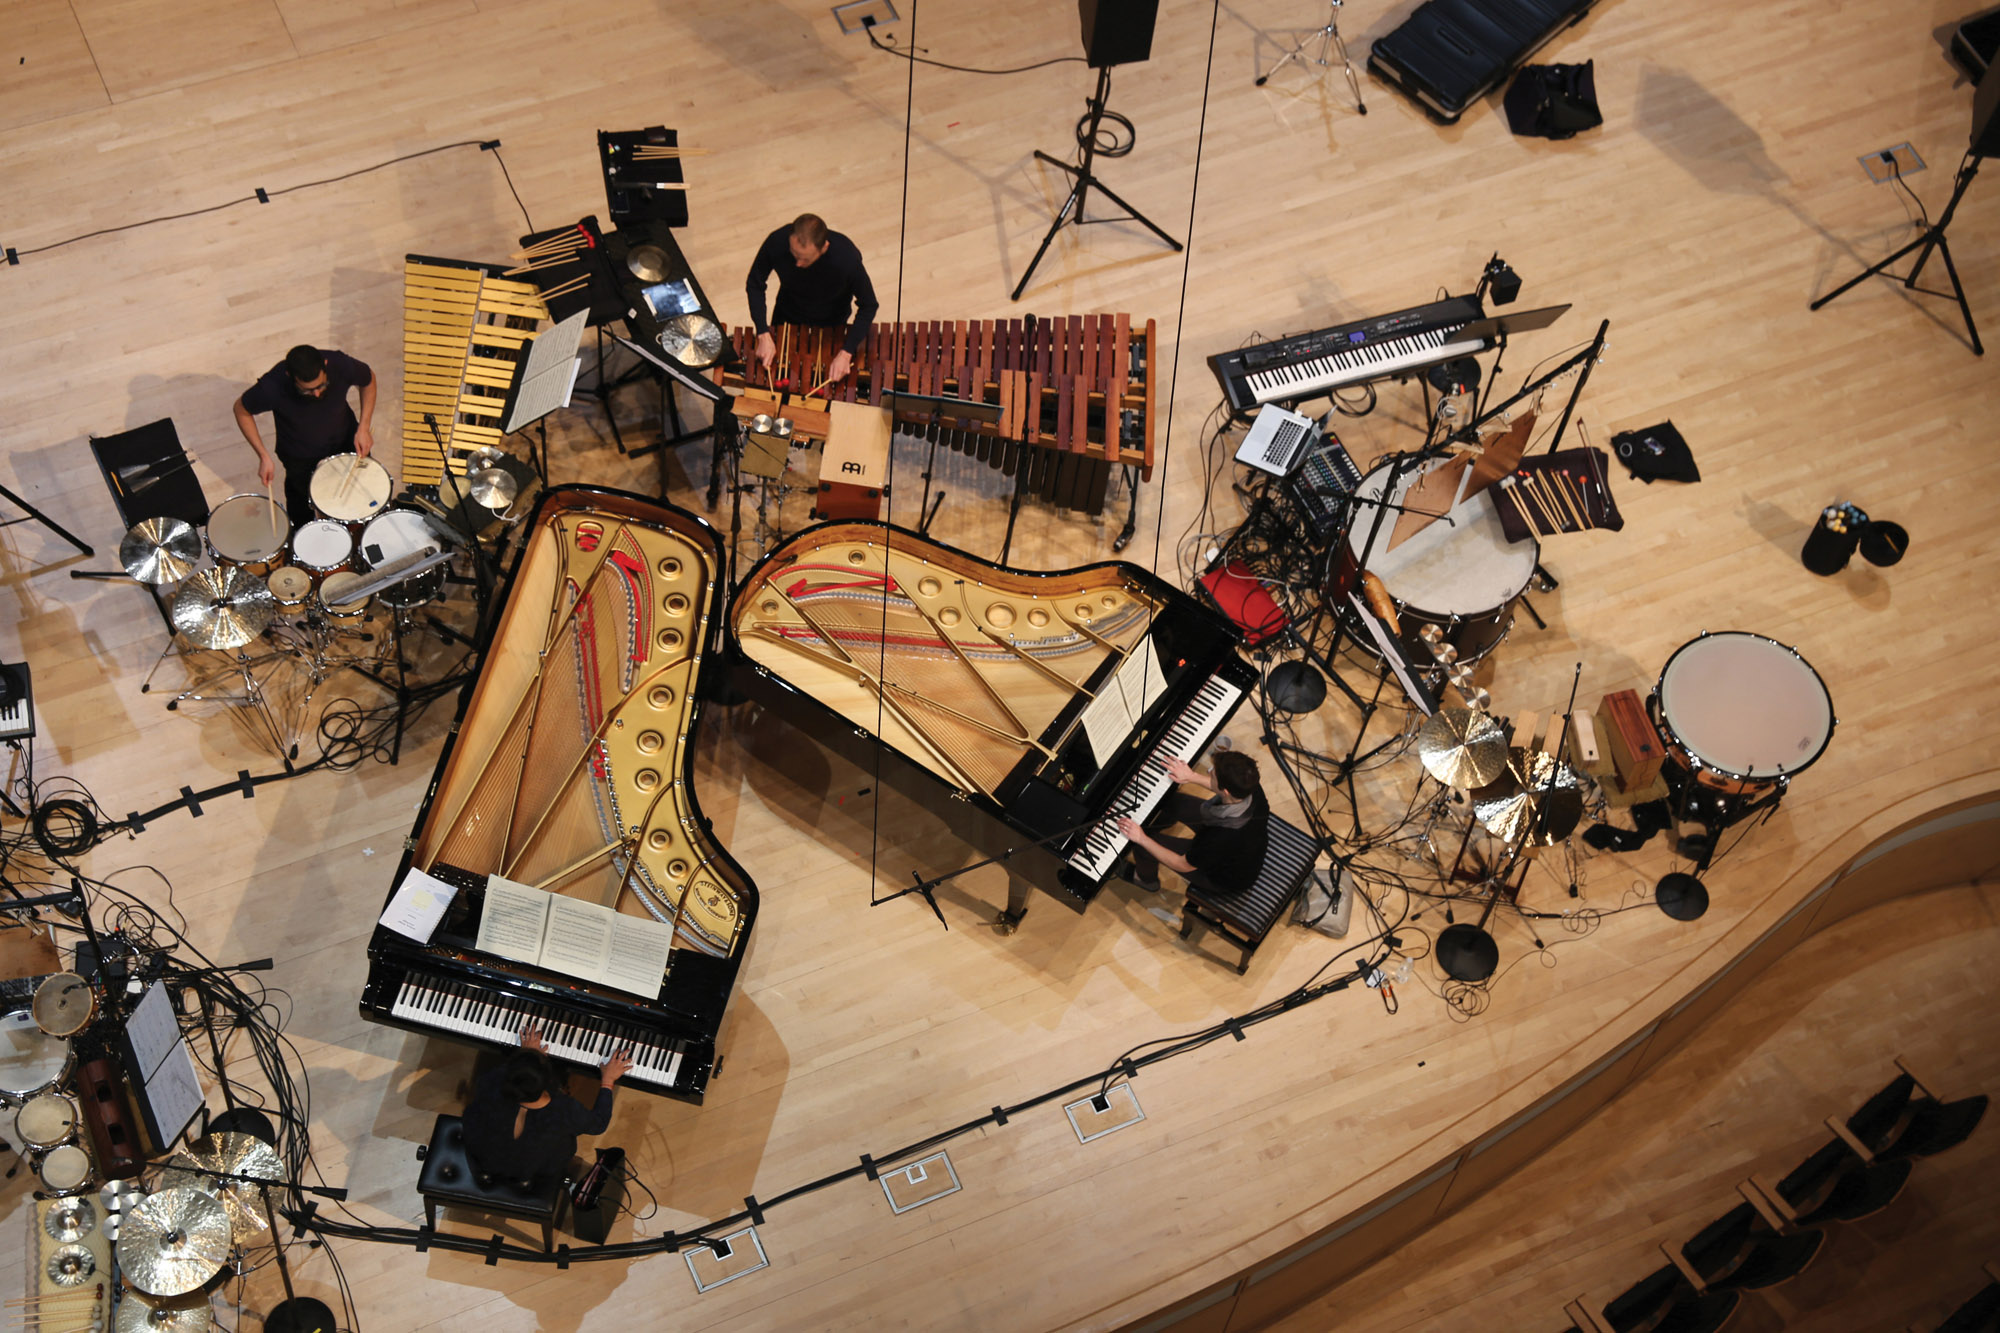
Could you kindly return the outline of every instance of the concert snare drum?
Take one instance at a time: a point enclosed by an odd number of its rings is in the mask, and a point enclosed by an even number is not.
[[[266,579],[268,588],[282,610],[293,612],[302,609],[310,598],[314,584],[312,576],[302,569],[294,565],[285,565],[272,570]]]
[[[373,596],[364,596],[357,600],[342,600],[347,590],[360,585],[367,576],[352,572],[341,572],[330,575],[321,582],[315,595],[315,600],[323,614],[332,619],[353,621],[366,618]]]
[[[68,1040],[49,1035],[40,1028],[29,1009],[0,1016],[0,1099],[18,1104],[54,1087],[68,1072],[71,1054]]]
[[[309,575],[319,578],[353,568],[355,542],[352,532],[342,523],[323,518],[309,521],[301,526],[293,536],[291,544],[292,557],[295,564]]]
[[[1760,634],[1732,631],[1704,635],[1682,646],[1668,659],[1648,704],[1669,759],[1703,786],[1729,794],[1760,795],[1809,767],[1825,749],[1837,723],[1824,681],[1796,650]]]
[[[88,1026],[96,1011],[97,999],[95,990],[84,978],[75,973],[59,972],[44,979],[36,989],[30,1011],[39,1027],[51,1036],[68,1039]]]
[[[1381,579],[1397,605],[1403,649],[1418,669],[1428,669],[1436,658],[1421,636],[1424,625],[1436,625],[1443,631],[1441,641],[1456,648],[1458,662],[1474,663],[1500,645],[1511,628],[1514,603],[1526,589],[1539,560],[1539,544],[1533,537],[1518,543],[1508,540],[1488,489],[1455,506],[1446,518],[1437,518],[1392,549],[1390,543],[1398,511],[1386,510],[1365,567]],[[1374,505],[1358,504],[1335,585],[1343,591],[1358,584],[1357,571],[1378,511]],[[1355,494],[1363,498],[1382,498],[1391,466],[1384,462],[1369,470]],[[1399,478],[1392,502],[1399,503],[1425,472],[1449,460],[1439,460],[1424,469],[1412,469]],[[1371,637],[1364,632],[1354,637],[1370,654],[1379,652]],[[1343,614],[1353,616],[1343,597]]]
[[[47,1151],[74,1141],[80,1116],[75,1103],[67,1096],[54,1092],[45,1092],[28,1099],[14,1118],[15,1137],[27,1148],[37,1151]]]
[[[316,512],[324,518],[357,527],[382,511],[387,505],[393,489],[393,479],[385,467],[371,459],[352,454],[340,454],[320,460],[315,467],[310,484],[310,497]]]
[[[58,1197],[85,1193],[95,1188],[92,1178],[92,1165],[88,1153],[77,1144],[65,1144],[50,1150],[37,1161],[37,1171],[45,1192]]]
[[[281,507],[263,494],[245,494],[231,495],[212,511],[206,529],[208,546],[217,563],[234,565],[261,576],[274,566],[287,541],[290,529]]]
[[[369,570],[379,570],[382,566],[401,559],[433,553],[441,547],[440,540],[421,512],[410,509],[392,509],[371,520],[364,529],[358,546],[361,563]],[[381,591],[378,595],[385,605],[395,608],[414,607],[434,600],[443,592],[445,567],[437,565]]]

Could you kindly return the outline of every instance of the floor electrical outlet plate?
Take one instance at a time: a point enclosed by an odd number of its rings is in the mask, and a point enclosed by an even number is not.
[[[1872,181],[1879,183],[1890,181],[1899,176],[1906,177],[1925,170],[1925,164],[1911,145],[1905,142],[1877,152],[1862,155],[1859,160]]]

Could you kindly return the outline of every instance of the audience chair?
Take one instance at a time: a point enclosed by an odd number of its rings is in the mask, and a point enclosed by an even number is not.
[[[1612,1333],[1714,1333],[1723,1328],[1740,1303],[1739,1292],[1699,1293],[1674,1265],[1670,1264],[1638,1282],[1603,1307],[1601,1324]]]
[[[1668,1250],[1668,1256],[1701,1292],[1770,1288],[1797,1276],[1811,1261],[1825,1240],[1824,1233],[1815,1230],[1783,1235],[1766,1222],[1753,1202],[1746,1201],[1705,1227],[1676,1252]]]
[[[2000,1330],[2000,1269],[1991,1263],[1985,1266],[1988,1283],[1937,1326],[1936,1333],[1995,1333]]]
[[[1852,1222],[1881,1211],[1900,1194],[1913,1166],[1909,1160],[1869,1164],[1842,1139],[1835,1137],[1771,1187],[1753,1177],[1753,1182],[1784,1216],[1784,1229],[1816,1227],[1835,1222]]]
[[[428,1146],[418,1148],[417,1157],[423,1164],[418,1185],[424,1204],[427,1228],[435,1232],[437,1208],[442,1205],[525,1219],[540,1224],[545,1252],[553,1250],[553,1235],[567,1200],[567,1182],[560,1179],[538,1186],[500,1180],[473,1169],[464,1149],[461,1116],[439,1114]]]
[[[1972,1133],[1983,1116],[1989,1099],[1983,1094],[1950,1102],[1944,1102],[1898,1058],[1899,1075],[1834,1130],[1871,1163],[1934,1155],[1962,1143]]]

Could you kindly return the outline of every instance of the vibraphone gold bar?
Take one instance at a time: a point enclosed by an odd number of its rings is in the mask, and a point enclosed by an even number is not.
[[[468,459],[480,449],[499,446],[503,410],[518,375],[526,347],[549,316],[539,289],[532,283],[502,278],[500,266],[412,255],[406,257],[404,335],[403,480],[411,485],[441,483],[447,456],[461,474]],[[433,417],[438,435],[434,436],[425,414]]]
[[[954,415],[949,404],[896,403],[894,414],[899,426],[975,457],[1019,481],[1022,491],[1062,507],[1100,514],[1113,467],[1133,466],[1148,480],[1154,463],[1152,358],[1157,333],[1154,320],[1139,326],[1126,313],[1023,319],[881,323],[870,325],[847,378],[828,384],[827,371],[848,330],[774,326],[779,355],[769,369],[754,364],[754,330],[740,327],[731,334],[736,357],[712,373],[717,383],[734,396],[736,416],[783,415],[794,422],[794,437],[814,444],[824,440],[829,420],[811,404],[825,399],[881,405],[886,393],[966,400],[1001,410],[997,423]]]

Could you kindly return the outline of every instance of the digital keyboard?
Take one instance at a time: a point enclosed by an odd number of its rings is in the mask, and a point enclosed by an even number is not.
[[[1105,878],[1130,841],[1119,829],[1116,817],[1125,814],[1142,823],[1175,785],[1166,774],[1165,760],[1170,757],[1189,762],[1202,751],[1242,700],[1244,690],[1220,674],[1207,679],[1184,710],[1159,735],[1158,742],[1126,780],[1115,788],[1103,817],[1076,845],[1066,860],[1070,868],[1099,882]]]
[[[1211,356],[1207,359],[1233,412],[1246,412],[1266,403],[1293,403],[1343,387],[1410,373],[1457,357],[1487,350],[1494,344],[1487,338],[1459,339],[1455,335],[1467,325],[1486,316],[1480,303],[1472,297],[1451,297],[1436,302]]]
[[[552,1058],[587,1066],[599,1066],[616,1051],[625,1050],[634,1063],[626,1078],[668,1089],[674,1086],[686,1044],[668,1039],[633,1022],[619,1022],[582,1014],[567,1005],[512,993],[496,987],[424,973],[406,974],[389,1008],[390,1016],[415,1027],[501,1047],[517,1046],[524,1027],[539,1027],[545,1049]]]

